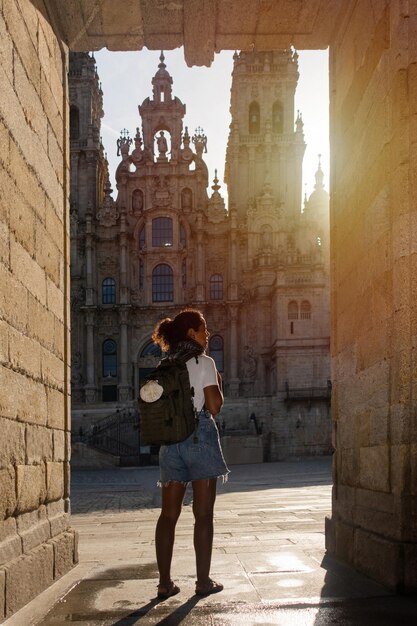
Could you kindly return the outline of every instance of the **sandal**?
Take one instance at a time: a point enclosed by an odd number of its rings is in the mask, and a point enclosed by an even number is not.
[[[218,583],[211,579],[209,579],[208,583],[202,587],[197,581],[196,586],[195,594],[199,596],[207,596],[212,594],[217,593],[222,591],[224,587],[221,583]]]
[[[168,599],[168,598],[177,594],[180,592],[180,588],[172,581],[171,580],[168,586],[168,587],[164,585],[159,584],[157,587],[157,598],[160,599]]]

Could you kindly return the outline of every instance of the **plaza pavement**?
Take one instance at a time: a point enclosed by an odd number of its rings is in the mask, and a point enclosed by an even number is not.
[[[219,485],[215,513],[215,535],[211,576],[225,585],[224,592],[204,598],[194,596],[195,571],[192,535],[191,493],[187,491],[184,507],[177,529],[172,572],[181,589],[179,594],[163,602],[156,600],[157,573],[153,539],[160,495],[156,484],[158,468],[132,468],[96,471],[74,471],[72,478],[72,524],[79,532],[79,565],[6,622],[4,626],[132,626],[137,625],[192,626],[309,626],[336,625],[397,626],[403,624],[417,624],[417,600],[412,598],[396,596],[383,587],[326,556],[324,549],[324,519],[331,509],[331,458],[317,458],[299,461],[233,466],[229,481]]]

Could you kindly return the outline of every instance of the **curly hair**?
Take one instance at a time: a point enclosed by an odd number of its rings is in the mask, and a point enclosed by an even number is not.
[[[197,331],[204,322],[204,318],[201,312],[196,309],[184,309],[173,318],[166,318],[160,321],[155,328],[152,335],[152,339],[155,344],[159,345],[162,351],[175,350],[179,342],[188,339],[188,330],[191,329]]]

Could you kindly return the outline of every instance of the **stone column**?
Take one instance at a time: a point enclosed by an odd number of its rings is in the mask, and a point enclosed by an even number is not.
[[[95,345],[94,338],[95,316],[95,307],[92,309],[85,309],[86,339],[86,380],[87,382],[84,388],[85,390],[85,398],[87,403],[93,403],[96,401],[97,391],[95,376]]]
[[[238,397],[239,393],[239,385],[240,381],[238,377],[238,304],[234,305],[231,305],[229,309],[229,334],[230,338],[229,353],[229,367],[230,377],[228,383],[229,391],[228,395],[233,398]]]
[[[204,256],[204,250],[203,246],[204,242],[204,234],[203,213],[199,210],[197,217],[197,248],[196,271],[196,291],[195,298],[197,302],[202,302],[205,298],[205,287]]]
[[[88,307],[95,303],[93,277],[93,238],[92,215],[92,205],[89,204],[86,211],[86,227],[85,244],[86,266],[86,291],[85,302]]]
[[[88,127],[87,149],[86,153],[87,167],[87,179],[88,183],[87,192],[88,203],[95,207],[97,202],[97,186],[96,182],[97,162],[97,147],[94,138],[94,128],[91,123]]]
[[[238,275],[237,248],[238,244],[237,219],[237,211],[235,205],[230,205],[230,240],[229,275],[228,296],[229,300],[238,300]]]
[[[248,151],[249,177],[248,175],[249,180],[248,191],[248,200],[254,201],[255,196],[256,192],[255,185],[255,146],[249,146]]]
[[[128,380],[128,328],[129,308],[124,307],[119,309],[120,344],[120,365],[119,370],[120,370],[118,387],[119,393],[119,402],[125,402],[130,399],[130,386]]]
[[[128,300],[127,268],[127,249],[128,241],[127,243],[126,220],[126,208],[121,206],[120,213],[120,304],[127,304]]]

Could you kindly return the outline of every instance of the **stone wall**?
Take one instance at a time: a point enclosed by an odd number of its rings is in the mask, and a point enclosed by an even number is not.
[[[417,163],[416,154],[417,16],[415,10],[407,12],[408,3],[361,1],[353,3],[345,21],[340,23],[330,55],[332,164],[333,203],[331,207],[332,297],[333,410],[335,445],[333,512],[326,532],[329,549],[370,576],[400,590],[417,588],[417,414],[415,409],[417,385],[416,371],[417,335],[416,261],[417,257]]]
[[[69,526],[69,451],[68,336],[68,294],[67,195],[68,179],[66,135],[67,131],[67,109],[65,100],[66,52],[62,52],[50,26],[28,0],[0,0],[0,430],[0,620],[15,611],[72,567],[76,559],[76,536]]]
[[[279,461],[291,458],[311,456],[330,455],[332,451],[331,410],[329,401],[319,399],[285,402],[283,393],[279,399],[275,397],[244,398],[232,399],[226,398],[224,406],[218,420],[224,434],[231,438],[243,435],[255,435],[256,431],[254,421],[250,419],[251,413],[255,414],[258,424],[262,429],[263,461],[268,462]]]

